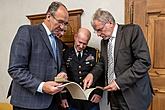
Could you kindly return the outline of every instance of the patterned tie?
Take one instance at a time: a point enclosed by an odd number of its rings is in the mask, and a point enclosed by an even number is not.
[[[56,62],[57,60],[57,48],[56,41],[53,35],[54,34],[50,34],[51,45],[53,50],[54,58]]]
[[[115,78],[114,75],[115,77],[114,68],[114,60],[112,54],[112,42],[113,38],[112,36],[109,40],[107,47],[108,61],[108,70],[107,74],[108,80],[108,84],[112,83],[110,82]]]

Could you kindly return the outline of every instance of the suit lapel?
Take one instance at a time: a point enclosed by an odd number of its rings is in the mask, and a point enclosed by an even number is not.
[[[61,56],[59,48],[60,50],[60,43],[59,39],[55,36],[56,42],[57,53],[57,57],[58,67],[60,67],[61,63]]]
[[[107,54],[108,56],[107,50],[108,40],[102,40],[102,55],[104,56],[105,60],[105,67],[107,70],[108,62],[108,58]]]
[[[72,47],[71,50],[72,54],[71,52],[73,60],[78,63],[80,62],[78,58],[74,47]],[[81,60],[82,60],[82,59],[81,58]]]
[[[122,35],[122,30],[121,32],[122,27],[123,26],[119,25],[116,37],[114,51],[114,62],[116,65],[115,61],[116,62],[119,49],[121,43]]]
[[[41,36],[43,39],[46,45],[52,56],[54,56],[53,53],[53,51],[49,40],[48,35],[47,35],[45,30],[43,26],[42,25],[41,23],[39,26],[39,27],[41,35]]]
[[[86,48],[83,52],[82,58],[81,58],[80,62],[85,61],[85,60],[88,56],[89,54],[88,53],[87,46]]]
[[[74,60],[76,62],[78,62],[79,61],[75,51],[74,47],[71,48],[71,53],[69,53],[71,56],[73,61]]]
[[[107,73],[108,69],[107,71],[108,65],[108,57],[107,50],[108,40],[103,40],[102,38],[101,45],[101,55],[103,56],[105,63],[105,73],[106,71],[105,75],[106,73],[105,78],[105,83],[107,86],[108,82]]]

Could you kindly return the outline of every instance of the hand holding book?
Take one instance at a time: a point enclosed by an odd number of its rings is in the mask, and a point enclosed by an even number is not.
[[[103,89],[103,87],[90,88],[85,90],[83,90],[81,86],[75,82],[70,82],[71,81],[56,78],[55,79],[56,82],[60,82],[65,83],[57,87],[62,88],[66,87],[70,93],[73,99],[74,98],[75,99],[88,100],[89,97],[92,91],[98,88],[101,89]]]

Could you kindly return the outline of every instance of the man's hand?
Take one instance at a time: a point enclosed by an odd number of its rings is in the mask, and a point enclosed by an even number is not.
[[[88,74],[83,81],[84,85],[83,86],[84,91],[87,87],[88,88],[92,85],[93,81],[93,74],[92,73],[88,73]]]
[[[64,78],[66,80],[68,78],[66,73],[64,72],[60,72],[57,76],[57,77],[62,78]]]
[[[62,99],[61,103],[62,101],[61,106],[64,108],[70,107],[69,106],[67,99]]]
[[[63,88],[56,87],[62,85],[59,83],[54,82],[56,81],[48,81],[43,84],[43,88],[42,89],[44,93],[45,91],[45,93],[53,95],[61,91],[62,91]]]
[[[104,87],[104,90],[111,91],[115,91],[120,89],[116,82],[115,81],[114,79],[108,86]]]
[[[90,101],[94,103],[99,103],[101,99],[101,96],[96,94],[94,94],[91,99]]]

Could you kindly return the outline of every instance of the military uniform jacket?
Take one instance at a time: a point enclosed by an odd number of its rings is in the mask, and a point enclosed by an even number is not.
[[[97,62],[95,61],[97,61],[96,57],[97,57],[96,53],[97,50],[91,47],[88,47],[87,45],[86,49],[83,50],[83,54],[80,61],[79,59],[78,61],[78,58],[75,51],[74,47],[68,49],[64,54],[64,60],[66,64],[66,67],[68,78],[70,81],[73,81],[77,83],[82,87],[83,87],[83,80],[92,69],[95,65]],[[103,86],[104,80],[104,76],[103,79],[101,78],[97,80],[95,84],[92,85],[92,87],[99,86]],[[102,91],[95,89],[97,90],[93,92],[97,94],[101,96],[102,96]]]

